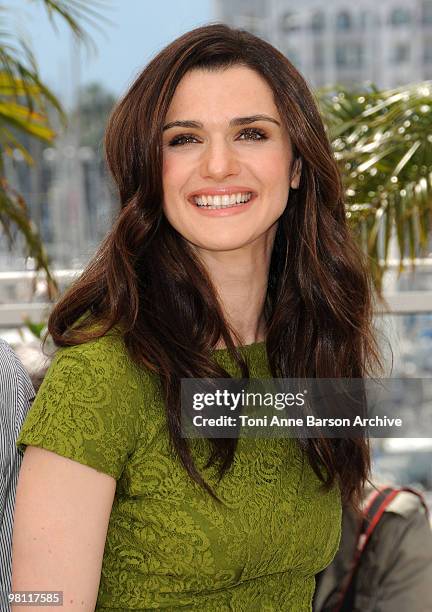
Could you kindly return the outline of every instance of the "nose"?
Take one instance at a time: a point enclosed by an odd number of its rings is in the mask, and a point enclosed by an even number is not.
[[[211,178],[219,181],[227,177],[238,174],[240,170],[240,163],[235,152],[225,140],[222,138],[208,143],[203,153],[201,168],[201,172],[202,178]]]

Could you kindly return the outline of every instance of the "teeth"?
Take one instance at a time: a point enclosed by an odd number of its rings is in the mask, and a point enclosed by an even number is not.
[[[205,195],[195,196],[194,199],[195,203],[200,207],[207,207],[213,209],[217,209],[226,207],[237,206],[242,204],[250,200],[252,193],[248,192],[246,193],[240,193],[228,195]]]

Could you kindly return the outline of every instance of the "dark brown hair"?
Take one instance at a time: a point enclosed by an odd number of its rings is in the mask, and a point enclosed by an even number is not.
[[[235,65],[246,65],[263,77],[273,91],[275,103],[291,139],[294,158],[303,160],[299,189],[291,190],[285,211],[279,221],[271,259],[265,313],[267,327],[266,348],[273,377],[300,378],[365,377],[380,361],[372,326],[371,284],[362,255],[347,229],[342,183],[317,106],[304,78],[278,50],[252,34],[218,23],[189,31],[162,50],[141,73],[111,114],[106,135],[106,153],[109,166],[118,187],[122,207],[116,222],[85,271],[55,306],[49,320],[48,330],[57,346],[75,345],[103,335],[115,325],[120,325],[127,349],[136,362],[159,374],[172,445],[190,476],[213,494],[212,490],[195,467],[188,441],[180,436],[180,378],[185,377],[230,377],[214,360],[211,352],[222,338],[245,378],[249,376],[248,365],[234,345],[235,332],[229,328],[206,270],[183,237],[168,223],[162,211],[162,129],[167,110],[180,79],[191,69],[219,70]],[[318,439],[299,440],[326,489],[338,482],[345,500],[356,501],[369,472],[369,448],[366,439]],[[237,440],[212,438],[209,464],[218,463],[221,478],[233,461]]]

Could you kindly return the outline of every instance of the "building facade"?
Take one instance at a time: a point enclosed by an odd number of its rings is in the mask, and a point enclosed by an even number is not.
[[[432,79],[432,0],[359,0],[356,4],[343,0],[304,0],[300,3],[289,0],[215,0],[215,11],[216,19],[237,27],[244,28],[266,39],[283,52],[302,73],[314,88],[337,83],[351,85],[372,82],[380,88],[391,88],[417,81]]]

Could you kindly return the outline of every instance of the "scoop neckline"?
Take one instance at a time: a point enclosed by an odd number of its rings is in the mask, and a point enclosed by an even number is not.
[[[259,348],[265,347],[266,341],[264,340],[262,341],[258,341],[250,344],[238,346],[237,348],[241,351],[246,352],[252,351]],[[230,350],[226,347],[224,348],[217,349],[213,349],[214,354],[215,353],[226,353]]]

